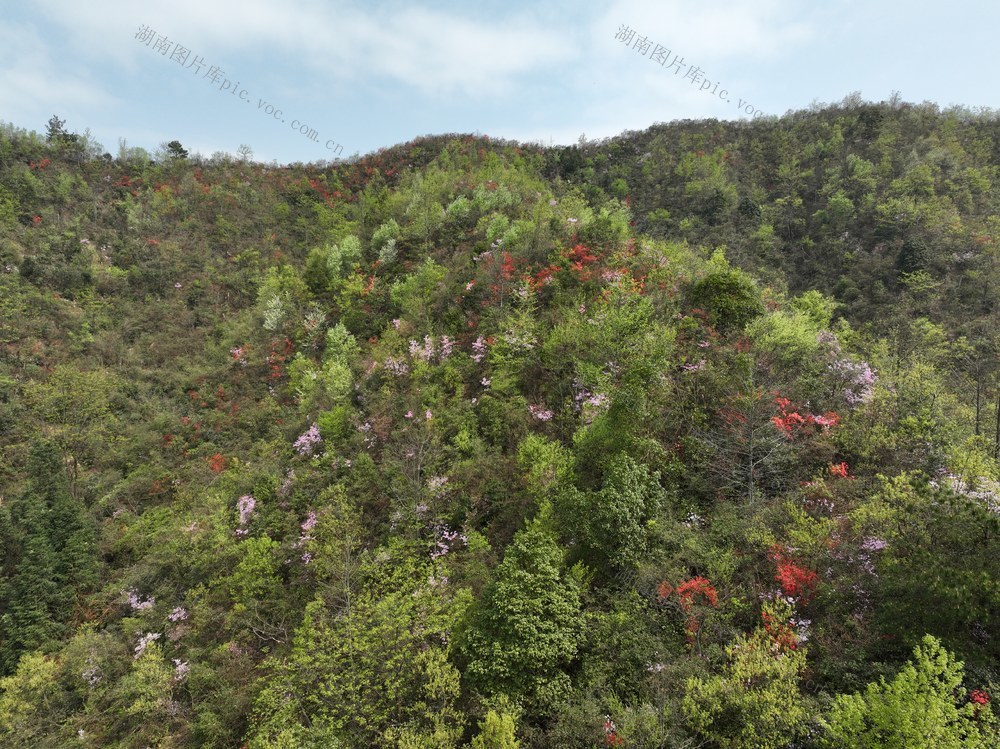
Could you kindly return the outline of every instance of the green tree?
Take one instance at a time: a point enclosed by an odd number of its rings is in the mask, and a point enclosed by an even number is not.
[[[465,673],[471,684],[481,693],[488,695],[502,694],[537,708],[551,707],[569,687],[569,678],[565,669],[575,657],[582,633],[580,582],[563,567],[563,551],[537,521],[516,534],[492,580],[471,612],[460,638],[460,648],[467,661]]]
[[[54,749],[59,746],[65,746],[64,737],[58,737],[58,726],[65,716],[70,706],[66,695],[59,684],[60,668],[56,659],[37,653],[32,653],[23,657],[14,675],[0,679],[0,744],[9,749]]]
[[[328,746],[319,742],[333,736],[351,746],[396,746],[402,748],[455,747],[465,725],[456,705],[459,689],[459,673],[449,662],[443,640],[468,598],[446,589],[426,563],[407,558],[400,547],[371,557],[360,574],[367,579],[367,588],[355,598],[331,590],[330,601],[319,596],[309,603],[288,655],[268,663],[274,675],[265,681],[255,705],[255,718],[249,744],[252,749],[286,746],[296,737],[303,737],[304,745]]]
[[[0,621],[0,662],[5,673],[12,672],[21,653],[41,646],[63,631],[61,623],[71,615],[76,593],[94,582],[97,562],[94,528],[84,506],[70,493],[61,455],[54,443],[40,439],[33,446],[28,465],[29,481],[24,495],[13,505],[9,516],[13,535],[21,541],[10,581],[6,586],[5,605]]]
[[[165,144],[166,151],[170,158],[179,160],[187,158],[188,152],[177,139]]]
[[[520,745],[516,735],[516,714],[508,708],[489,709],[479,727],[479,732],[474,738],[471,744],[471,749],[519,749]]]
[[[914,657],[889,683],[883,678],[868,685],[863,694],[838,695],[824,724],[827,732],[823,745],[838,749],[983,749],[996,746],[998,726],[988,706],[978,706],[965,700],[962,688],[963,665],[932,636],[926,635],[914,651]]]
[[[719,674],[705,678],[696,676],[688,680],[682,706],[684,716],[694,732],[722,749],[782,749],[802,733],[809,713],[797,685],[805,665],[805,650],[787,649],[776,644],[772,634],[759,627],[751,635],[742,635],[726,649],[728,660]]]
[[[601,490],[595,492],[577,490],[566,493],[558,508],[563,523],[569,527],[571,534],[580,545],[579,555],[589,564],[594,564],[609,572],[616,569],[636,568],[646,554],[651,529],[663,504],[665,494],[659,483],[660,473],[651,473],[646,466],[638,463],[626,454],[620,454],[611,460]]]
[[[765,310],[760,289],[749,275],[738,269],[714,270],[694,284],[690,291],[691,304],[707,312],[711,323],[724,332],[738,331],[755,318],[763,314]]]

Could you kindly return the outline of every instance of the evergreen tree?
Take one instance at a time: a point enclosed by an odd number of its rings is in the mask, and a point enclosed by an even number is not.
[[[15,526],[23,538],[16,570],[6,588],[6,597],[3,614],[0,618],[0,668],[3,674],[12,674],[22,653],[41,647],[62,631],[53,615],[64,599],[56,580],[57,558],[49,539],[47,509],[43,504],[29,500],[20,502],[20,515]]]
[[[22,652],[40,647],[62,631],[61,623],[69,617],[76,591],[94,581],[96,566],[95,536],[93,527],[81,502],[71,495],[59,450],[51,441],[41,440],[34,443],[28,463],[28,486],[24,494],[13,506],[10,513],[10,527],[14,538],[19,539],[19,548],[11,550],[17,561],[6,565],[11,571],[11,578],[4,590],[3,614],[0,619],[0,665],[6,674],[12,672]]]
[[[471,684],[482,694],[502,694],[540,708],[551,705],[570,685],[565,669],[575,656],[582,632],[580,584],[563,566],[563,551],[537,521],[516,535],[495,575],[471,615],[461,645],[468,662],[466,674]]]

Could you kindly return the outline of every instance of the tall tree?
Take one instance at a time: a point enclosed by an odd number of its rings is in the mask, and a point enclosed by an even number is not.
[[[468,661],[466,674],[473,686],[484,695],[501,694],[543,709],[563,694],[570,685],[565,670],[576,654],[582,632],[580,584],[563,566],[563,551],[537,520],[516,535],[494,577],[470,616],[459,645]]]

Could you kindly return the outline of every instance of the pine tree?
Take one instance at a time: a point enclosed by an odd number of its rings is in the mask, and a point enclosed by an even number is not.
[[[6,588],[4,612],[0,619],[0,671],[5,675],[13,672],[22,653],[35,649],[60,633],[61,629],[51,614],[59,607],[60,591],[55,579],[56,557],[48,538],[47,510],[42,504],[25,500],[21,505],[22,514],[15,526],[23,538],[16,570]]]
[[[44,440],[34,443],[28,462],[28,488],[10,510],[7,535],[14,543],[5,544],[5,567],[10,575],[9,581],[0,591],[2,602],[0,621],[0,668],[5,674],[13,671],[21,654],[40,647],[62,632],[62,625],[71,611],[76,591],[93,582],[96,569],[95,531],[82,503],[71,495],[58,447],[49,441]]]

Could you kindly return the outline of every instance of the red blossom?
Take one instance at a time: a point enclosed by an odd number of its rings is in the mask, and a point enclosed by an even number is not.
[[[780,547],[774,546],[770,556],[776,567],[775,579],[779,584],[784,594],[806,603],[814,596],[818,581],[817,573],[795,563],[788,558]]]
[[[984,706],[990,703],[991,699],[989,694],[982,690],[977,689],[971,691],[969,697],[969,701],[977,705]]]
[[[708,579],[704,577],[699,576],[679,584],[676,591],[683,607],[688,610],[693,606],[695,596],[700,595],[710,605],[714,607],[718,605],[718,597],[717,592]]]
[[[788,650],[796,650],[798,646],[798,640],[794,628],[787,622],[780,620],[765,610],[762,613],[763,627],[766,633],[771,637],[773,642],[781,649]]]
[[[790,439],[799,434],[808,431],[813,431],[807,428],[817,426],[825,430],[838,425],[840,421],[839,415],[831,411],[822,415],[808,414],[802,415],[796,410],[791,410],[791,400],[776,395],[774,403],[779,413],[769,420]]]
[[[828,469],[831,475],[832,476],[842,478],[849,478],[849,473],[848,464],[845,462],[841,462],[836,464],[831,464]]]
[[[221,473],[225,467],[225,459],[220,453],[216,453],[208,459],[210,469],[215,473]]]
[[[505,280],[509,280],[513,279],[515,272],[514,262],[510,253],[505,251],[503,255],[502,273]]]

